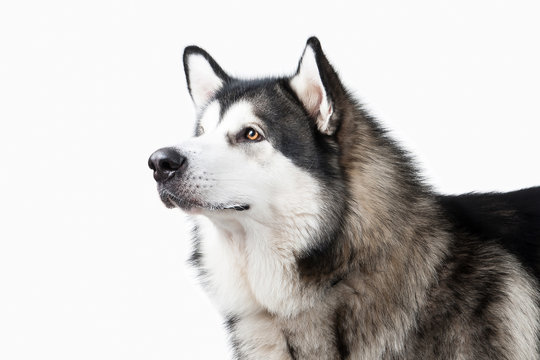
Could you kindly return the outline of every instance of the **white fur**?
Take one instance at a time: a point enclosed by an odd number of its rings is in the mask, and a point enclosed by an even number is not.
[[[200,127],[205,131],[207,129],[211,130],[215,129],[217,125],[219,120],[220,108],[219,102],[215,101],[207,106],[199,121]]]
[[[187,60],[189,81],[192,99],[198,111],[208,102],[218,89],[219,90],[223,85],[223,80],[216,75],[208,61],[201,54],[190,54]]]
[[[205,281],[211,296],[225,315],[245,315],[265,311],[285,316],[290,316],[312,305],[315,295],[307,289],[301,288],[295,266],[295,255],[307,248],[313,234],[317,232],[323,204],[315,199],[322,199],[321,190],[317,181],[309,174],[295,165],[267,141],[236,144],[229,142],[247,127],[258,127],[264,134],[263,123],[254,115],[251,103],[241,101],[230,107],[219,123],[219,104],[210,103],[202,116],[205,128],[204,135],[189,140],[180,146],[188,155],[190,178],[203,189],[193,194],[201,201],[225,204],[248,204],[250,209],[245,211],[201,209],[196,219],[201,232],[202,266],[206,275]]]
[[[317,124],[321,132],[325,133],[329,135],[335,130],[330,125],[330,121],[333,111],[332,107],[321,79],[315,56],[315,53],[311,46],[307,46],[302,57],[298,73],[291,79],[290,84],[292,88],[296,93],[310,114],[317,118]]]
[[[502,309],[498,309],[502,315],[505,321],[500,325],[508,327],[509,343],[509,349],[513,349],[513,355],[512,360],[532,360],[537,358],[534,354],[538,354],[538,348],[531,349],[531,344],[538,344],[537,337],[540,330],[540,314],[537,303],[539,298],[539,294],[535,287],[534,282],[530,279],[528,274],[516,263],[514,268],[509,270],[510,275],[507,281],[507,287],[506,300]]]
[[[242,318],[235,327],[236,328],[235,339],[239,344],[243,351],[243,357],[251,359],[280,360],[290,360],[291,358],[287,347],[287,343],[284,335],[277,321],[267,314],[268,313],[261,312]]]

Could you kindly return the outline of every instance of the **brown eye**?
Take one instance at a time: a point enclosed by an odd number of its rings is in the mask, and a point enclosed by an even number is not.
[[[245,131],[245,138],[251,141],[258,141],[262,140],[262,137],[258,131],[252,128],[247,128]]]

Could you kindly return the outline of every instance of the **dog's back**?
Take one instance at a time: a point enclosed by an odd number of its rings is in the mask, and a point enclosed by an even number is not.
[[[472,193],[468,194],[439,196],[438,200],[446,212],[448,217],[459,231],[465,231],[485,241],[498,243],[517,257],[529,272],[535,276],[537,280],[540,279],[540,186],[506,193]]]

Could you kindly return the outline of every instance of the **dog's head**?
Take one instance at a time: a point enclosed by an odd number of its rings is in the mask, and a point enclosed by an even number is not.
[[[162,200],[167,207],[178,207],[188,212],[209,216],[248,217],[268,220],[281,213],[289,216],[308,215],[322,215],[329,204],[339,202],[343,177],[339,162],[339,149],[336,133],[340,126],[340,110],[338,104],[347,95],[337,76],[324,55],[317,38],[310,38],[300,60],[297,71],[293,76],[252,80],[242,80],[229,76],[206,51],[194,46],[186,47],[184,54],[184,65],[189,91],[197,112],[197,118],[194,137],[178,145],[158,150],[148,159]]]

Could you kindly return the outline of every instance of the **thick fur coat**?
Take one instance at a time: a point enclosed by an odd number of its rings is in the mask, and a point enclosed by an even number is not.
[[[408,156],[348,93],[322,51],[319,41],[310,37],[294,76],[241,81],[228,75],[204,50],[193,46],[185,49],[184,62],[189,89],[197,110],[196,136],[177,146],[156,151],[149,160],[162,199],[167,206],[183,208],[194,220],[194,252],[190,262],[199,269],[201,282],[225,318],[236,359],[540,359],[540,316],[538,291],[540,227],[540,187],[507,194],[473,194],[461,196],[440,196],[424,184]]]

